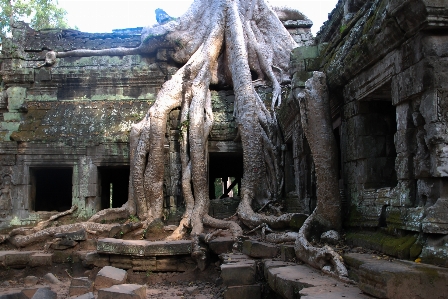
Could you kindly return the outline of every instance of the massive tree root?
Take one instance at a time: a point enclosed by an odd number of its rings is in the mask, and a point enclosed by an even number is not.
[[[318,248],[311,245],[308,239],[316,235],[320,239],[320,234],[328,230],[341,230],[340,197],[337,178],[337,152],[335,139],[333,134],[328,93],[325,74],[318,72],[314,72],[313,77],[306,81],[305,88],[294,95],[300,106],[301,122],[313,156],[317,181],[317,205],[314,211],[301,228],[295,243],[296,256],[303,261],[318,269],[343,279],[347,277],[347,271],[340,256],[329,246]]]

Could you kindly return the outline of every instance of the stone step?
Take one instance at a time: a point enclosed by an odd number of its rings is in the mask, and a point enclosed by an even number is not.
[[[360,289],[353,285],[346,284],[338,280],[323,274],[319,271],[304,265],[300,265],[286,262],[266,260],[263,264],[264,266],[264,276],[270,288],[284,299],[294,299],[298,298],[305,299],[333,299],[337,298],[356,299],[366,299],[371,297],[362,294]]]
[[[233,286],[250,285],[255,284],[256,280],[256,264],[255,260],[247,259],[242,259],[240,260],[236,260],[233,262],[229,262],[221,265],[221,276],[224,285],[229,286]]]
[[[129,240],[116,239],[112,238],[106,238],[102,239],[99,239],[97,245],[97,253],[110,254],[125,255],[140,256],[144,257],[149,256],[163,256],[186,255],[190,255],[192,250],[192,244],[190,240],[164,241]]]
[[[385,260],[371,254],[350,253],[343,256],[344,260],[348,268],[350,277],[358,282],[359,288],[366,293],[379,298],[398,299],[406,298],[435,299],[448,298],[448,269],[430,265],[400,260]]]
[[[238,253],[221,254],[220,257],[223,262],[221,266],[221,277],[223,284],[227,287],[223,295],[224,299],[261,299],[261,288],[260,284],[257,284],[257,265],[255,260],[244,254]]]

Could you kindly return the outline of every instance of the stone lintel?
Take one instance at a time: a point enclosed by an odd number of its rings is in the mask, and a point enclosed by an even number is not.
[[[109,238],[106,238],[98,240],[97,251],[99,253],[140,256],[160,256],[183,255],[190,255],[192,250],[191,245],[191,241],[187,240],[171,241],[156,241],[154,242],[142,240],[124,240]]]

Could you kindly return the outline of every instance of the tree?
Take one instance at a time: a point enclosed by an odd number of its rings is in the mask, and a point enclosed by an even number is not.
[[[90,223],[138,214],[144,227],[161,221],[163,204],[164,140],[168,113],[177,107],[181,107],[181,141],[182,185],[187,210],[171,239],[185,238],[188,229],[193,239],[194,256],[200,265],[204,256],[199,244],[199,239],[203,232],[204,225],[221,229],[229,229],[236,240],[244,232],[236,222],[215,219],[208,215],[209,195],[207,176],[207,142],[213,121],[211,103],[210,86],[232,86],[235,96],[235,119],[243,149],[244,173],[241,184],[241,201],[237,211],[238,218],[249,228],[260,226],[280,229],[288,226],[293,214],[275,216],[256,213],[252,207],[255,200],[264,205],[280,196],[283,183],[281,156],[281,138],[274,108],[281,103],[281,83],[288,79],[283,74],[287,74],[291,50],[297,45],[282,24],[274,10],[263,0],[195,0],[187,12],[178,19],[142,30],[142,44],[136,48],[118,48],[99,50],[77,50],[66,52],[48,52],[46,62],[47,66],[53,65],[57,58],[79,56],[108,55],[123,55],[153,53],[160,47],[174,47],[172,59],[183,65],[172,78],[163,85],[154,104],[149,110],[143,120],[132,128],[130,142],[131,171],[129,200],[123,207],[101,211],[89,219]],[[273,88],[272,109],[268,110],[256,92],[252,78],[253,72],[259,80],[269,81]],[[339,229],[340,221],[334,222],[333,214],[328,220],[319,203],[313,217],[327,229]],[[299,257],[313,249],[302,241],[306,245],[296,252]],[[302,236],[306,241],[306,233],[302,231],[301,236],[294,235],[294,239]],[[321,268],[328,263],[313,263]],[[334,259],[335,255],[329,254],[325,259]],[[331,194],[323,203],[331,202]],[[307,261],[313,261],[313,255]]]
[[[49,28],[62,28],[60,29],[69,28],[65,17],[67,13],[63,8],[58,7],[58,4],[57,0],[0,0],[0,40],[8,34],[14,22],[27,20],[32,28],[37,30]]]

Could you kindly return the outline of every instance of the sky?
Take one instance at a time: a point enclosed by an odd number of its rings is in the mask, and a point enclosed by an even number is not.
[[[178,17],[182,15],[193,1],[191,0],[59,0],[59,5],[68,11],[67,18],[70,26],[77,26],[80,31],[93,33],[98,32],[105,33],[117,29],[131,28],[148,26],[156,23],[154,10],[160,7],[173,17]],[[286,6],[298,9],[313,21],[312,33],[315,35],[323,23],[328,19],[328,15],[336,5],[339,0],[267,0],[274,6]]]

